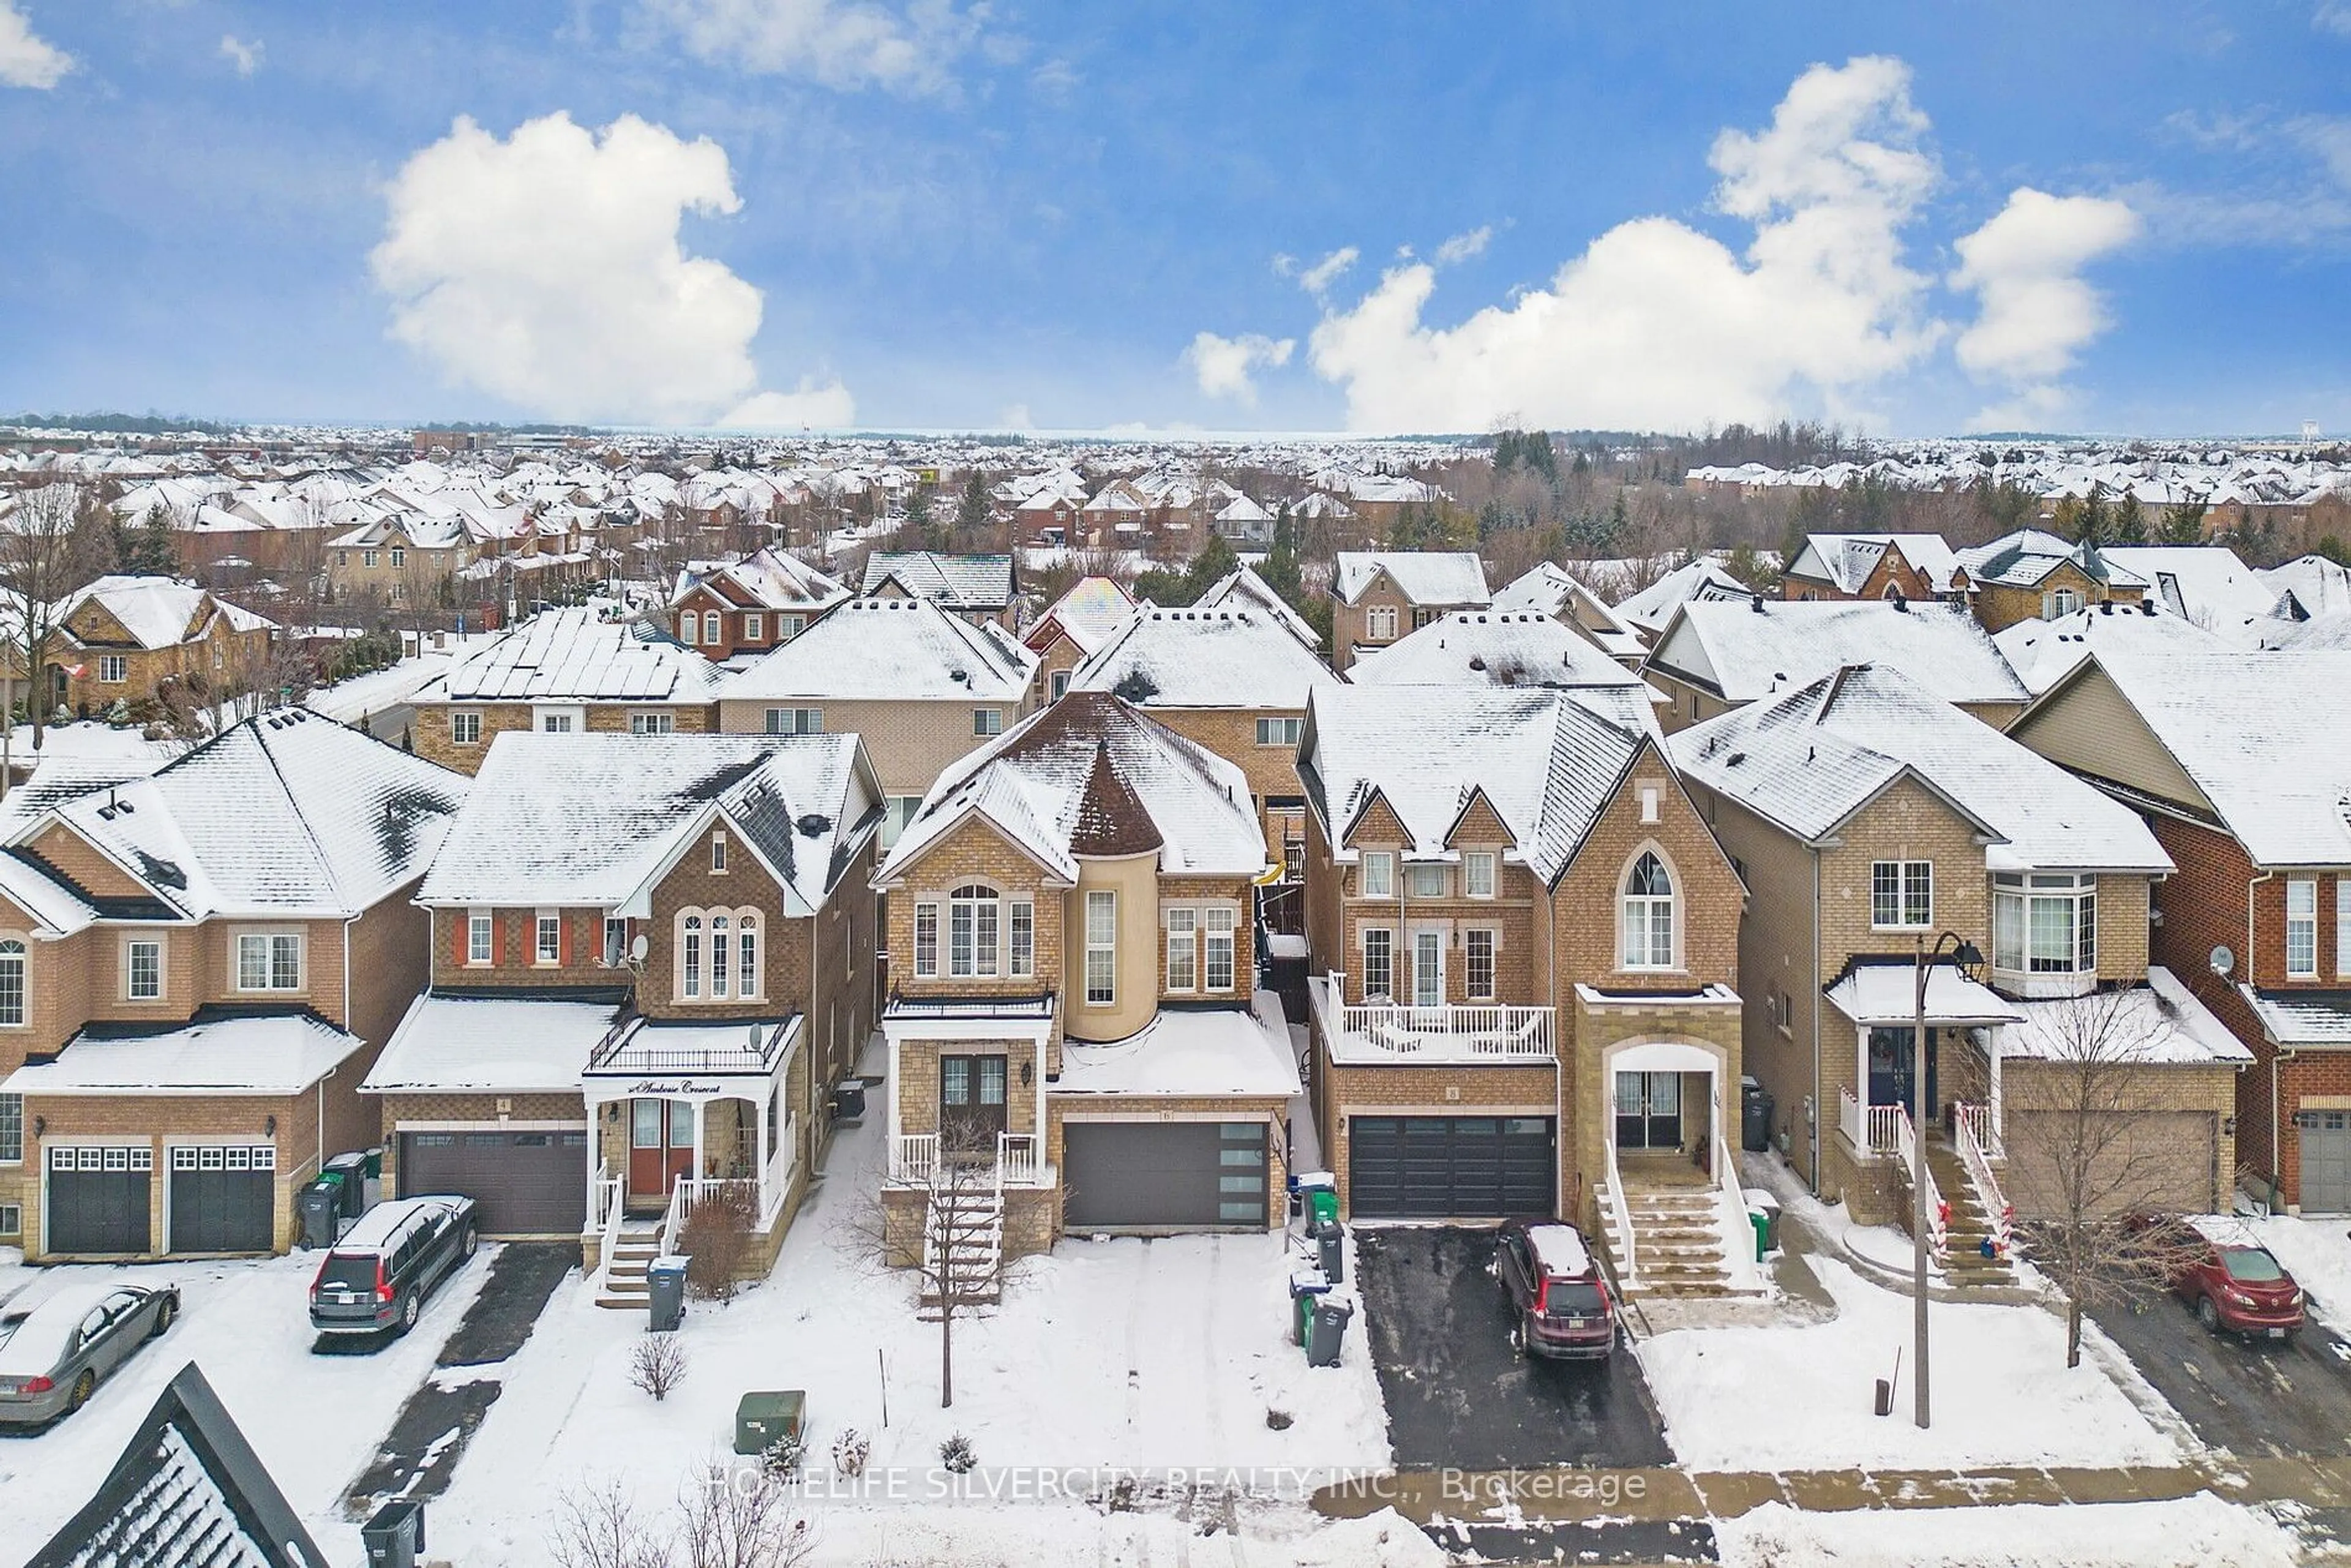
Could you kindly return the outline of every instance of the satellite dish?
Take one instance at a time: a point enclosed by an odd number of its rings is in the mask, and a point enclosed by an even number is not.
[[[649,950],[648,937],[641,933],[632,942],[630,949],[631,956],[633,960],[642,963],[645,958]]]
[[[2235,956],[2231,949],[2226,946],[2217,946],[2211,951],[2209,960],[2210,967],[2216,976],[2225,977],[2231,972],[2235,965]]]

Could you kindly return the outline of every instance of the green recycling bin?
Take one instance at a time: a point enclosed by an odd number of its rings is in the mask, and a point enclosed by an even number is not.
[[[1291,1323],[1293,1343],[1302,1347],[1307,1344],[1309,1325],[1316,1299],[1331,1291],[1331,1282],[1316,1269],[1308,1267],[1292,1270],[1290,1280],[1290,1293],[1292,1304]]]
[[[1754,1236],[1756,1260],[1760,1264],[1767,1258],[1771,1244],[1771,1217],[1761,1209],[1750,1209],[1749,1215]]]
[[[786,1436],[798,1439],[803,1435],[805,1391],[748,1391],[739,1399],[736,1420],[734,1450],[738,1456],[762,1455]]]
[[[1310,1191],[1311,1218],[1315,1224],[1336,1225],[1339,1218],[1339,1200],[1334,1190],[1319,1188]]]

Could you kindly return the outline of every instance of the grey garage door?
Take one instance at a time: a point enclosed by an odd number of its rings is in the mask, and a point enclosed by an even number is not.
[[[2300,1111],[2294,1117],[2299,1144],[2300,1203],[2304,1212],[2330,1214],[2351,1213],[2351,1111]]]
[[[178,1253],[226,1252],[266,1252],[274,1250],[275,1148],[270,1145],[243,1146],[176,1146],[171,1149],[168,1196],[169,1251]]]
[[[147,1146],[73,1147],[51,1145],[47,1154],[46,1251],[55,1254],[144,1254],[151,1250],[150,1198],[153,1152]]]
[[[555,1235],[578,1233],[585,1223],[587,1175],[585,1131],[405,1133],[401,1143],[399,1184],[402,1197],[448,1193],[475,1198],[478,1228],[486,1235]]]
[[[1069,1228],[1261,1228],[1267,1224],[1267,1125],[1262,1123],[1066,1123],[1063,1134],[1063,1177],[1066,1188],[1065,1224]]]
[[[1349,1122],[1349,1207],[1356,1218],[1435,1218],[1550,1216],[1555,1212],[1556,1161],[1553,1118],[1472,1116],[1399,1117],[1353,1115]]]

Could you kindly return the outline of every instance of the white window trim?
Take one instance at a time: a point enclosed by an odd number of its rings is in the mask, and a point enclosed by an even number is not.
[[[934,978],[940,975],[940,945],[943,933],[940,900],[931,899],[917,901],[914,909],[912,936],[914,974],[918,977]],[[930,931],[929,961],[925,963],[923,935],[925,915],[928,918]]]
[[[234,931],[229,947],[229,989],[238,995],[298,995],[308,991],[307,932],[299,929],[263,928]],[[275,977],[276,940],[291,937],[295,946],[296,983],[288,988],[272,984],[249,988],[243,984],[242,953],[246,940],[264,940],[269,942],[265,962],[271,976]]]
[[[1361,854],[1358,876],[1359,896],[1365,898],[1392,899],[1395,896],[1395,858],[1392,852],[1379,851],[1365,851]],[[1375,866],[1380,870],[1380,875],[1376,880],[1373,873]],[[1384,885],[1374,885],[1375,880]]]
[[[1461,894],[1465,899],[1489,900],[1499,897],[1499,856],[1492,851],[1472,851],[1464,852],[1462,859]],[[1482,867],[1486,884],[1483,892],[1478,890],[1471,873],[1473,867]]]
[[[2285,891],[2284,948],[2285,976],[2291,979],[2315,979],[2320,972],[2318,951],[2318,901],[2316,878],[2296,878],[2286,879]],[[2294,936],[2297,927],[2306,925],[2309,932],[2309,964],[2303,967],[2295,967]],[[2308,890],[2308,915],[2296,915],[2294,906],[2297,890]]]
[[[1090,889],[1085,892],[1081,913],[1083,920],[1083,968],[1081,974],[1083,1002],[1086,1007],[1110,1008],[1117,1006],[1118,928],[1118,902],[1115,889]],[[1097,953],[1106,955],[1108,983],[1105,995],[1100,998],[1094,996],[1093,960]],[[1098,903],[1109,911],[1109,934],[1106,939],[1095,938],[1093,914]]]
[[[2335,973],[2338,978],[2351,977],[2351,873],[2339,873],[2335,876]]]
[[[1361,976],[1360,991],[1366,1001],[1376,995],[1395,1000],[1395,985],[1397,959],[1397,945],[1394,928],[1383,925],[1365,925],[1358,928],[1356,946]],[[1375,989],[1372,984],[1369,961],[1370,937],[1375,934],[1385,936],[1387,972],[1384,985]]]
[[[1499,928],[1479,926],[1465,928],[1462,933],[1462,978],[1465,999],[1473,1004],[1492,1004],[1498,999],[1499,986],[1499,956],[1502,949],[1501,934]],[[1484,936],[1488,943],[1488,989],[1482,993],[1473,989],[1475,971],[1472,960],[1473,938]]]
[[[1628,857],[1616,882],[1616,964],[1620,973],[1675,973],[1685,967],[1686,936],[1681,896],[1684,888],[1676,865],[1661,845],[1646,841]],[[1668,951],[1666,962],[1646,961],[1636,963],[1626,961],[1625,944],[1629,927],[1627,914],[1637,897],[1645,912],[1661,901],[1667,906],[1668,917]],[[1635,894],[1627,891],[1631,875],[1643,858],[1654,854],[1665,871],[1670,891],[1666,895]],[[1648,934],[1645,927],[1643,944],[1645,953],[1648,946]]]
[[[743,617],[744,640],[747,643],[755,643],[763,640],[764,618],[759,612],[746,612]]]
[[[105,653],[99,656],[99,677],[100,684],[112,685],[126,684],[128,680],[128,655],[114,653]]]
[[[1871,863],[1869,888],[1871,925],[1872,931],[1913,932],[1931,930],[1934,926],[1934,868],[1931,860],[1906,859],[1873,860]],[[1897,920],[1893,923],[1881,922],[1877,917],[1876,896],[1876,879],[1879,867],[1895,867],[1895,899]],[[1909,902],[1909,880],[1912,868],[1925,868],[1927,883],[1928,906],[1924,920],[1913,921],[1908,918]]]
[[[560,910],[538,909],[534,912],[532,929],[532,959],[534,967],[560,967],[563,928],[563,917]],[[550,924],[553,927],[554,941],[552,953],[549,951],[546,943],[547,928]]]
[[[459,745],[480,745],[483,729],[481,710],[468,708],[451,709],[449,719],[452,743]],[[471,731],[461,735],[461,728]]]
[[[160,931],[152,933],[125,933],[121,938],[119,950],[120,976],[120,1000],[131,1005],[152,1005],[169,1000],[169,953],[165,935]],[[142,945],[155,947],[157,991],[152,996],[137,996],[132,989],[132,952],[134,947]]]
[[[466,967],[492,967],[496,960],[495,914],[490,910],[468,909],[465,915],[466,922]],[[474,939],[477,925],[483,938],[477,956]]]

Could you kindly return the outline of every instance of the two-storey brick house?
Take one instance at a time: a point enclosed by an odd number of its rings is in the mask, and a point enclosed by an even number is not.
[[[889,1222],[900,1257],[918,1245],[928,1192],[944,1162],[991,1161],[1005,1187],[1002,1246],[1012,1252],[1041,1249],[1067,1231],[1261,1230],[1281,1223],[1288,1106],[1299,1082],[1277,998],[1257,990],[1250,892],[1265,868],[1264,844],[1241,769],[1108,694],[1073,692],[944,776],[882,865],[875,884],[887,893],[891,992],[881,1023],[888,1046]]]
[[[357,1086],[424,974],[424,920],[406,901],[468,790],[465,778],[296,708],[244,722],[152,775],[11,813],[0,875],[0,1228],[34,1260],[281,1251],[294,1235],[293,1195],[328,1155],[378,1144],[377,1120]]]
[[[772,545],[735,562],[696,562],[682,570],[670,595],[666,612],[671,631],[678,642],[716,663],[759,654],[795,637],[851,596],[844,585]]]
[[[1772,1139],[1815,1189],[1872,1219],[1893,1218],[1900,1199],[1896,1123],[1907,1124],[1924,1078],[1930,1161],[1953,1192],[1970,1182],[1962,1143],[1972,1136],[2002,1197],[1980,1194],[1986,1207],[2043,1213],[2053,1200],[2043,1167],[2063,1070],[2049,1059],[2087,997],[2154,991],[2112,1002],[2171,1022],[2099,1044],[2136,1082],[2111,1105],[2180,1151],[2172,1189],[2135,1195],[2199,1211],[2226,1206],[2236,1075],[2248,1057],[2170,975],[2148,968],[2149,896],[2174,863],[2137,816],[2016,742],[1994,733],[1891,666],[1860,664],[1675,735],[1670,748],[1709,823],[1741,867],[1750,895],[1741,937],[1746,1067],[1773,1095]],[[1917,956],[1940,946],[1928,975],[1924,1059],[1916,1045]],[[1970,973],[1954,965],[1945,933],[1971,946],[1986,961]]]
[[[1732,1155],[1741,1063],[1737,948],[1742,891],[1733,868],[1681,786],[1641,692],[1619,686],[1577,690],[1345,685],[1313,694],[1299,759],[1309,801],[1307,890],[1314,1108],[1324,1153],[1347,1212],[1358,1218],[1444,1218],[1557,1213],[1597,1228],[1616,1250],[1620,1275],[1636,1288],[1638,1240],[1683,1209],[1717,1266],[1682,1277],[1651,1269],[1649,1283],[1702,1290],[1753,1286],[1734,1228],[1743,1222]]]
[[[880,790],[855,736],[635,737],[522,733],[500,737],[415,899],[430,917],[431,984],[413,1003],[364,1087],[381,1104],[389,1178],[400,1192],[460,1191],[475,1197],[487,1234],[586,1237],[590,1260],[636,1217],[667,1222],[683,1184],[688,1204],[715,1182],[755,1183],[761,1238],[771,1259],[829,1137],[831,1100],[872,1023],[875,936],[869,883],[883,811]]]
[[[277,628],[274,622],[186,581],[166,577],[118,575],[99,578],[68,594],[53,611],[56,630],[46,651],[48,699],[52,706],[101,716],[118,701],[136,704],[152,700],[166,685],[195,679],[210,691],[225,695],[247,691],[262,672]],[[0,664],[22,679],[22,651],[0,649]]]
[[[1904,599],[1916,602],[1936,600],[1954,591],[1955,553],[1939,534],[1814,534],[1808,535],[1804,546],[1782,572],[1781,595],[1789,601]]]
[[[2102,649],[2052,686],[2014,727],[2014,737],[2137,811],[2179,869],[2156,890],[2152,957],[2179,976],[2252,1053],[2253,1064],[2239,1080],[2235,1106],[2236,1155],[2248,1184],[2265,1198],[2304,1213],[2351,1213],[2351,652],[2123,653]]]
[[[1363,650],[1384,646],[1452,611],[1487,607],[1492,601],[1481,559],[1474,552],[1399,551],[1341,552],[1336,557],[1330,590],[1334,601],[1332,664],[1341,673],[1348,670]]]
[[[2149,584],[2129,568],[2108,560],[2094,544],[2074,542],[2040,530],[2023,529],[1980,546],[1952,552],[1951,584],[1986,631],[1996,632],[2027,619],[2053,619],[2099,604],[2135,605],[2146,599]]]

